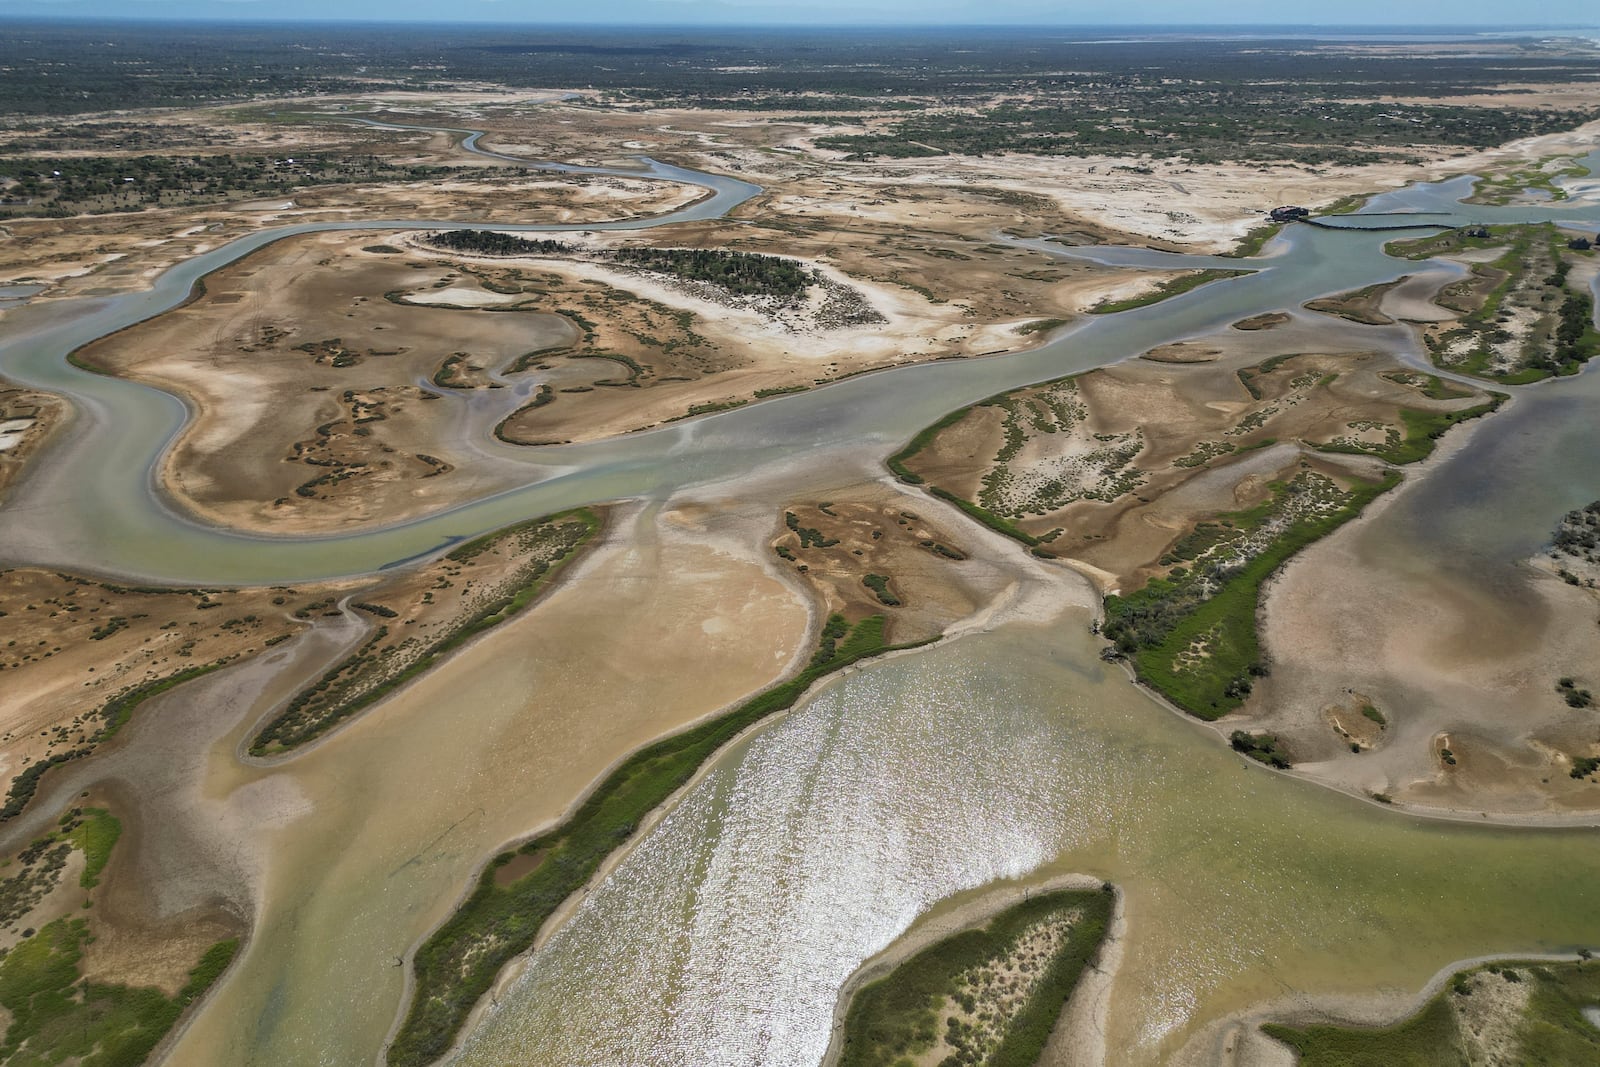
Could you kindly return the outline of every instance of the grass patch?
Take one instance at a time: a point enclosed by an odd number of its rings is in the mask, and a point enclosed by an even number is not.
[[[1228,258],[1251,258],[1259,255],[1265,244],[1280,233],[1283,227],[1282,223],[1270,223],[1253,229],[1230,251],[1219,254]]]
[[[1112,314],[1154,304],[1190,291],[1212,282],[1254,273],[1248,270],[1205,269],[1165,281],[1152,290],[1141,295],[1123,300],[1102,302],[1089,310],[1090,314]]]
[[[0,1047],[0,1062],[19,1065],[77,1064],[81,1067],[138,1067],[174,1025],[187,1007],[204,995],[231,963],[238,946],[233,939],[212,946],[191,971],[185,987],[173,998],[156,989],[80,980],[79,967],[83,946],[91,939],[84,919],[60,919],[52,922],[8,952],[0,963],[0,1002],[11,1018]]]
[[[967,500],[937,486],[929,488],[932,494],[953,504],[965,513],[984,525],[1008,537],[1015,539],[1028,546],[1035,547],[1040,544],[1039,538],[1029,534],[1007,519],[977,504]]]
[[[1287,353],[1271,357],[1254,367],[1241,368],[1235,372],[1242,384],[1254,400],[1263,400],[1263,393],[1256,379],[1272,373],[1288,360],[1294,358],[1297,353]]]
[[[1425,396],[1434,400],[1445,400],[1460,399],[1472,394],[1450,383],[1446,383],[1436,375],[1427,375],[1421,388]]]
[[[685,414],[684,418],[736,409],[748,403],[746,399],[738,398],[733,400],[705,402],[690,405]]]
[[[1362,193],[1348,195],[1336,201],[1319,214],[1326,215],[1341,215],[1354,213],[1366,204],[1373,194]]]
[[[905,463],[930,445],[942,431],[961,421],[977,404],[951,412],[918,432],[902,449],[889,457],[886,461],[888,468],[903,482],[911,484],[922,484],[924,479],[907,468]]]
[[[1274,1024],[1262,1025],[1262,1031],[1298,1052],[1300,1067],[1457,1067],[1466,1061],[1450,1006],[1441,995],[1432,1000],[1418,1015],[1393,1027],[1365,1029],[1318,1026],[1300,1029]]]
[[[1504,393],[1494,393],[1486,403],[1469,408],[1452,411],[1427,411],[1403,408],[1400,413],[1405,429],[1405,437],[1396,444],[1371,444],[1331,443],[1314,446],[1320,451],[1332,453],[1365,454],[1376,456],[1394,464],[1403,465],[1421,461],[1431,455],[1439,439],[1453,426],[1460,422],[1480,417],[1496,410],[1507,399]]]
[[[890,577],[876,574],[868,574],[863,579],[863,584],[872,591],[880,602],[887,606],[899,606],[903,603],[889,588]]]
[[[503,965],[528,947],[554,910],[587,882],[607,856],[630,838],[641,820],[685,784],[708,758],[749,726],[792,706],[817,679],[859,660],[900,647],[885,644],[883,616],[871,616],[852,627],[836,614],[825,624],[816,654],[797,676],[753,698],[726,715],[641,749],[610,774],[571,817],[558,827],[492,859],[468,899],[419,947],[414,961],[415,991],[409,1010],[386,1055],[391,1067],[423,1067],[447,1052],[473,1006],[489,990]],[[496,871],[523,854],[545,857],[533,871],[503,886],[496,884]]]
[[[609,360],[620,364],[628,371],[627,379],[607,379],[596,381],[595,385],[635,385],[640,378],[648,376],[648,370],[631,357],[625,354],[606,351],[582,351],[569,353],[569,359],[596,359]]]
[[[1360,324],[1373,325],[1387,325],[1395,321],[1377,309],[1383,296],[1403,282],[1409,275],[1394,281],[1379,283],[1346,293],[1307,301],[1303,306],[1308,310],[1331,315]]]
[[[1047,318],[1024,323],[1014,328],[1014,333],[1024,336],[1028,336],[1041,333],[1045,333],[1067,324],[1070,320],[1062,318]]]
[[[988,1067],[1032,1067],[1038,1060],[1063,1007],[1103,941],[1113,902],[1110,892],[1063,891],[1030,898],[1000,913],[982,928],[965,930],[927,947],[900,964],[888,976],[863,986],[853,997],[846,1016],[840,1067],[892,1067],[930,1050],[941,1037],[970,1047],[975,1043],[967,1027],[948,1026],[942,1033],[938,1026],[941,1015],[950,1005],[983,1011],[982,1002],[974,1002],[969,977],[979,969],[1004,961],[1022,936],[1042,922],[1076,912],[1076,921],[1057,952],[1045,962],[1034,989],[1010,1015],[990,1022],[991,1037],[980,1061],[974,1048],[965,1059],[953,1057],[945,1062],[982,1062]]]
[[[111,852],[120,836],[121,822],[106,809],[88,808],[67,817],[70,826],[64,830],[62,836],[85,854],[85,868],[80,877],[80,886],[85,889],[92,888],[98,884],[99,876],[109,860]]]
[[[1476,227],[1464,227],[1442,232],[1432,236],[1391,241],[1384,246],[1384,254],[1397,258],[1419,261],[1443,254],[1467,250],[1497,248],[1503,245],[1510,230],[1505,227],[1486,228],[1489,236],[1477,236],[1482,230]]]

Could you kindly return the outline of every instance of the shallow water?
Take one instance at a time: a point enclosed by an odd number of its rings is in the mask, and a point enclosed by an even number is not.
[[[28,302],[32,297],[45,290],[47,286],[40,284],[14,284],[12,285],[0,285],[0,311],[20,306]]]
[[[1600,942],[1600,836],[1593,831],[1512,831],[1416,820],[1270,773],[1216,746],[1096,662],[1079,613],[1048,629],[1022,623],[849,673],[788,719],[722,755],[705,778],[540,951],[459,1057],[458,1064],[814,1065],[828,1044],[836,993],[847,976],[943,898],[1004,878],[1082,871],[1125,887],[1131,931],[1114,998],[1110,1034],[1115,1063],[1155,1062],[1171,1052],[1190,1024],[1283,993],[1415,989],[1447,961],[1479,953],[1557,951]]]

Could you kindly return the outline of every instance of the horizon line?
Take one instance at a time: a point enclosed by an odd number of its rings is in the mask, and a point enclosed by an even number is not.
[[[1136,31],[1144,34],[1258,30],[1287,31],[1427,31],[1459,36],[1472,36],[1494,32],[1517,33],[1600,31],[1600,23],[1547,23],[1535,24],[1504,22],[1463,23],[1281,22],[1040,22],[1032,21],[967,23],[963,22],[840,22],[820,25],[802,21],[726,22],[563,21],[508,19],[375,18],[340,16],[243,16],[140,14],[111,14],[36,13],[0,14],[0,24],[25,22],[118,24],[128,22],[217,25],[303,25],[309,22],[325,25],[389,25],[469,27],[513,26],[538,29],[737,30],[803,29],[815,32],[872,29],[905,31],[1058,30]]]

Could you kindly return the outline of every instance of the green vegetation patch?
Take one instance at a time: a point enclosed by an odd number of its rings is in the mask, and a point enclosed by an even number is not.
[[[1153,578],[1137,592],[1106,597],[1104,632],[1133,663],[1139,679],[1188,712],[1212,721],[1242,704],[1262,669],[1256,622],[1262,583],[1295,553],[1357,516],[1368,502],[1400,482],[1400,474],[1391,471],[1380,483],[1359,483],[1348,491],[1339,490],[1328,478],[1302,473],[1289,483],[1275,483],[1272,497],[1256,507],[1202,525],[1172,549],[1172,556],[1190,565],[1176,567],[1164,578]]]
[[[903,602],[889,589],[890,577],[876,574],[868,574],[863,579],[863,584],[872,591],[880,602],[887,606],[900,606]]]
[[[392,1067],[422,1067],[446,1053],[474,1005],[489,990],[502,966],[528,948],[555,909],[588,881],[607,856],[631,837],[643,818],[686,784],[707,759],[749,726],[792,706],[817,679],[859,660],[905,646],[885,645],[883,616],[872,616],[852,626],[836,614],[824,625],[817,652],[798,676],[758,695],[726,715],[641,749],[611,773],[569,819],[554,829],[492,859],[480,876],[476,887],[458,910],[421,945],[414,958],[415,991],[409,1010],[386,1055]],[[541,856],[536,868],[503,886],[497,883],[496,872],[520,856]]]
[[[1410,1018],[1390,1027],[1374,1028],[1321,1025],[1299,1028],[1276,1024],[1264,1024],[1262,1031],[1297,1051],[1301,1067],[1452,1067],[1469,1062],[1563,1065],[1600,1062],[1600,1030],[1583,1013],[1600,1007],[1600,967],[1588,961],[1565,963],[1494,963],[1457,972],[1447,986]],[[1494,1033],[1512,1032],[1511,1047],[1484,1048],[1473,1028],[1464,1025],[1459,1011],[1503,983],[1527,989],[1526,1004],[1520,1007],[1514,1000],[1503,1008],[1490,1006],[1490,1012],[1511,1012],[1510,1018],[1497,1019]]]
[[[1374,325],[1391,325],[1394,320],[1380,311],[1378,305],[1386,294],[1407,279],[1407,275],[1393,281],[1373,284],[1350,292],[1308,301],[1303,305],[1309,310],[1332,315],[1361,324]]]
[[[1580,178],[1589,176],[1589,169],[1573,158],[1555,170],[1549,170],[1542,166],[1516,169],[1499,175],[1482,176],[1475,182],[1473,195],[1468,199],[1468,203],[1491,205],[1507,205],[1530,191],[1544,192],[1552,201],[1567,200],[1568,193],[1555,180],[1565,177]]]
[[[91,939],[86,922],[82,918],[60,918],[8,951],[0,962],[0,1004],[10,1017],[0,1048],[0,1061],[19,1067],[32,1067],[68,1063],[84,1067],[138,1067],[190,1006],[201,997],[227,968],[239,947],[236,940],[221,941],[206,951],[177,995],[170,998],[158,989],[82,981],[79,969],[83,946]]]
[[[1254,273],[1248,270],[1207,269],[1190,273],[1165,281],[1149,292],[1136,297],[1115,301],[1104,301],[1089,310],[1091,314],[1111,314],[1154,304],[1190,291],[1212,282]]]
[[[1234,249],[1219,254],[1228,258],[1251,258],[1259,255],[1266,243],[1279,234],[1284,226],[1280,223],[1270,223],[1250,230]]]
[[[966,930],[938,942],[910,957],[885,977],[862,987],[852,999],[845,1023],[840,1067],[896,1067],[932,1050],[940,1039],[958,1050],[943,1063],[982,1063],[987,1067],[1032,1067],[1038,1060],[1064,1006],[1103,941],[1113,905],[1110,892],[1061,891],[1030,898],[1002,912],[982,928]],[[1010,1012],[996,1012],[992,998],[992,969],[1013,962],[1021,940],[1044,924],[1071,918],[1071,927],[1048,958],[1032,962],[1033,989]]]
[[[1274,734],[1255,734],[1240,730],[1234,730],[1230,736],[1230,745],[1236,751],[1254,760],[1279,769],[1287,769],[1293,764],[1280,746],[1280,739]]]
[[[1434,400],[1448,400],[1463,399],[1473,395],[1473,390],[1445,381],[1436,375],[1425,375],[1407,371],[1400,371],[1384,375],[1388,380],[1418,389],[1426,398]]]
[[[1341,441],[1316,446],[1319,451],[1334,453],[1369,454],[1398,465],[1421,461],[1431,455],[1439,439],[1455,424],[1491,413],[1499,408],[1506,398],[1504,393],[1494,393],[1489,401],[1474,407],[1452,411],[1428,411],[1404,408],[1400,413],[1406,432],[1403,440],[1393,433],[1384,444]]]
[[[390,630],[381,625],[362,646],[323,675],[318,682],[295,696],[285,709],[265,726],[251,744],[251,753],[261,755],[286,750],[312,740],[431,668],[443,656],[479,634],[517,615],[533,601],[554,573],[594,536],[600,526],[599,517],[585,508],[519,524],[460,545],[444,558],[461,564],[499,545],[510,544],[525,557],[506,580],[490,586],[471,610],[455,618],[436,635],[426,639],[412,638],[384,646]]]
[[[1400,242],[1388,247],[1391,253],[1416,258],[1467,248],[1504,249],[1503,254],[1491,263],[1473,263],[1471,279],[1444,287],[1437,302],[1463,314],[1458,326],[1425,336],[1435,363],[1506,384],[1525,384],[1552,376],[1575,374],[1600,351],[1600,333],[1593,326],[1593,299],[1586,290],[1568,286],[1569,256],[1564,236],[1551,224],[1492,228],[1476,227],[1416,242]]]
[[[61,836],[85,853],[85,868],[80,878],[81,888],[92,888],[98,884],[99,876],[109,860],[111,852],[120,836],[121,822],[107,810],[99,808],[73,809],[75,810],[63,817]]]
[[[779,257],[725,250],[635,248],[620,248],[609,254],[618,261],[690,280],[711,283],[737,295],[792,298],[801,295],[815,279],[813,274],[794,261]]]
[[[941,432],[961,421],[977,404],[951,412],[919,432],[900,450],[888,458],[886,463],[890,470],[903,482],[910,484],[922,484],[925,480],[906,466],[906,462],[933,443]]]
[[[108,701],[95,714],[101,721],[101,725],[82,747],[54,754],[27,767],[12,780],[4,805],[0,805],[0,824],[21,814],[36,793],[44,775],[53,767],[90,755],[96,745],[114,736],[130,719],[136,708],[146,701],[179,685],[225,666],[227,661],[218,661],[182,670],[167,677],[132,688]]]
[[[1024,422],[1041,432],[1058,432],[1068,428],[1083,415],[1073,400],[1050,396],[1053,389],[1074,387],[1069,376],[1027,388],[1036,395],[1032,401],[1018,401],[1012,394],[999,394],[949,413],[917,433],[904,447],[886,460],[887,467],[905,484],[925,484],[925,478],[909,468],[908,462],[935,442],[941,433],[956,425],[979,407],[999,407],[1005,412],[1006,441],[995,458],[996,468],[984,480],[983,503],[971,501],[939,486],[929,486],[929,491],[989,528],[1036,550],[1035,554],[1049,556],[1037,547],[1043,542],[991,507],[1004,492],[1005,465],[1021,451],[1028,432]],[[1087,490],[1079,494],[1109,500],[1132,486],[1125,480],[1137,477],[1139,472],[1126,466],[1138,451],[1136,446],[1122,455],[1111,455],[1116,449],[1108,446],[1105,457],[1109,486],[1101,490]],[[1065,486],[1052,484],[1036,493],[1025,505],[1042,514],[1066,501],[1044,498],[1069,491]]]
[[[1302,1030],[1275,1024],[1263,1024],[1262,1031],[1296,1050],[1301,1067],[1454,1067],[1467,1062],[1451,1009],[1442,996],[1434,999],[1416,1016],[1394,1027],[1367,1029],[1314,1026]]]

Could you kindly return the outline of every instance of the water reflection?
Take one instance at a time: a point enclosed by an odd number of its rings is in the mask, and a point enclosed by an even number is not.
[[[1412,989],[1447,960],[1483,951],[1544,949],[1600,940],[1592,889],[1600,863],[1593,832],[1512,832],[1418,822],[1264,771],[1196,738],[1193,727],[1154,707],[1114,671],[1097,670],[1077,617],[1054,629],[1016,625],[852,673],[788,719],[731,750],[544,946],[469,1043],[457,1063],[811,1065],[828,1043],[837,991],[850,972],[943,898],[997,879],[1080,871],[1122,882],[1128,892],[1131,933],[1110,1027],[1119,1062],[1149,1062],[1166,1055],[1194,1021],[1293,989],[1366,989],[1392,983]]]

